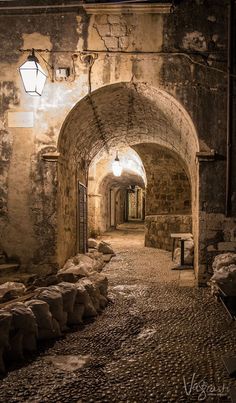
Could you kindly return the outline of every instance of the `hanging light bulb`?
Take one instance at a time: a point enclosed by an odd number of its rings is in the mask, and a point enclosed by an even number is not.
[[[34,49],[32,49],[32,54],[28,56],[27,61],[20,66],[19,70],[23,83],[26,93],[33,96],[41,96],[47,76],[40,65],[38,60],[36,56],[35,55]]]
[[[118,157],[118,152],[116,152],[116,156],[115,160],[112,163],[112,169],[114,176],[118,177],[121,176],[122,171],[122,167],[120,161]]]

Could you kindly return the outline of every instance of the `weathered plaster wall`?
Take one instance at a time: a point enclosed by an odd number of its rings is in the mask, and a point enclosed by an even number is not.
[[[61,264],[76,249],[76,174],[86,183],[86,170],[89,162],[105,143],[109,145],[127,141],[132,145],[142,142],[155,142],[175,150],[187,164],[192,183],[193,217],[193,229],[202,262],[200,268],[204,273],[205,261],[201,258],[204,253],[207,260],[211,257],[206,248],[207,240],[203,235],[199,246],[197,233],[203,234],[203,221],[198,220],[198,208],[204,213],[219,215],[219,221],[224,212],[225,188],[226,123],[226,75],[219,70],[226,71],[227,27],[227,14],[226,1],[206,1],[184,0],[179,2],[171,14],[127,13],[118,15],[108,11],[104,15],[90,14],[82,7],[74,12],[44,13],[0,16],[0,36],[2,45],[0,54],[1,86],[4,95],[0,106],[2,150],[3,160],[1,165],[2,197],[2,246],[10,255],[15,254],[23,261],[34,264],[43,256],[38,253],[39,245],[44,248],[47,242],[52,245],[50,258],[46,255],[50,261]],[[17,70],[26,58],[26,54],[21,54],[18,49],[33,47],[52,50],[41,55],[56,66],[75,66],[75,72],[67,80],[51,82],[48,78],[43,95],[40,99],[29,98],[24,92]],[[58,251],[55,259],[55,239],[57,231],[51,228],[46,231],[39,225],[35,205],[47,211],[48,201],[42,190],[35,191],[35,187],[44,188],[39,182],[49,175],[48,194],[56,197],[56,183],[55,164],[45,163],[45,174],[38,175],[39,158],[48,147],[57,147],[61,153],[58,163]],[[99,53],[92,68],[91,78],[92,90],[101,89],[91,97],[87,98],[65,119],[72,107],[88,93],[88,66],[82,63],[79,57],[72,59],[74,52],[84,49],[97,50],[108,50],[108,53]],[[34,127],[30,129],[8,128],[6,113],[10,111],[32,111],[34,115]],[[203,151],[215,150],[219,157],[213,162],[200,162],[200,176],[198,185],[198,166],[195,162],[195,155],[199,149]],[[104,87],[120,82],[131,82],[130,88]],[[24,223],[23,231],[28,236],[20,237],[19,223]],[[151,52],[144,54],[127,54],[123,52]],[[195,140],[194,132],[198,133],[200,148]],[[198,188],[203,195],[198,205]],[[185,115],[183,107],[192,119],[192,124]],[[24,183],[18,187],[19,179],[20,174]],[[40,223],[45,221],[40,213]],[[74,167],[79,163],[80,170]],[[161,51],[165,54],[151,53]]]

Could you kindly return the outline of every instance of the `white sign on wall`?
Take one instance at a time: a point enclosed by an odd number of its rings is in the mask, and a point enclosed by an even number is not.
[[[34,125],[34,116],[33,112],[15,112],[11,111],[13,112],[8,112],[8,127],[22,128],[32,128]]]

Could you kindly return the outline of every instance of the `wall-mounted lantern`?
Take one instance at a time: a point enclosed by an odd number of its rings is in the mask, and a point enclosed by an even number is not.
[[[33,96],[41,96],[44,86],[46,81],[47,75],[44,71],[40,65],[35,53],[34,49],[32,49],[32,54],[28,56],[27,61],[22,64],[19,69],[19,70],[23,83],[26,93]]]
[[[118,152],[116,152],[116,157],[114,161],[112,163],[112,169],[114,176],[118,177],[121,176],[122,172],[122,167],[118,156]]]

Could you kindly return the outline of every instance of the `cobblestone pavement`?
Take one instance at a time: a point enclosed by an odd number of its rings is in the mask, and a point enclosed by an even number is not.
[[[133,403],[156,402],[219,402],[230,401],[228,390],[230,386],[236,386],[236,382],[228,376],[221,359],[222,355],[235,350],[236,330],[233,323],[229,322],[221,306],[211,297],[208,289],[199,289],[192,287],[179,286],[179,272],[170,270],[172,264],[169,252],[142,247],[142,233],[137,225],[133,231],[127,226],[121,230],[107,236],[116,249],[117,254],[107,266],[104,271],[109,278],[111,302],[107,308],[96,320],[79,329],[67,334],[64,338],[47,347],[21,367],[14,369],[1,381],[0,396],[0,403],[14,402],[45,403],[129,402]],[[67,360],[72,358],[72,363]]]

